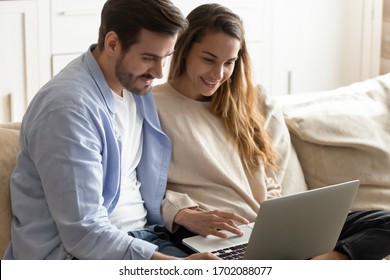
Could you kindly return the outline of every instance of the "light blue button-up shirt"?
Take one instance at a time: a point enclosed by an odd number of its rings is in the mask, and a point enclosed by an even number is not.
[[[11,228],[11,240],[4,257],[8,259],[65,259],[73,256],[80,259],[149,259],[157,247],[142,240],[134,238],[119,230],[109,222],[108,216],[115,207],[120,194],[121,142],[116,133],[114,117],[115,115],[114,98],[101,70],[91,52],[95,46],[91,46],[87,52],[72,62],[61,72],[49,82],[41,88],[30,104],[23,119],[20,136],[20,151],[10,184],[12,207],[14,217]],[[167,136],[161,131],[153,96],[149,94],[145,96],[134,96],[137,106],[143,116],[143,154],[137,170],[138,179],[141,183],[140,189],[147,211],[148,226],[163,225],[160,209],[160,204],[164,196],[171,153],[171,144]]]

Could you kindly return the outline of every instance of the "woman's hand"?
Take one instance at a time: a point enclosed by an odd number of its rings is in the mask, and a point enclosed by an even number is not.
[[[176,214],[174,222],[177,224],[183,226],[188,230],[194,233],[199,234],[203,236],[212,235],[222,238],[227,238],[227,234],[219,231],[220,230],[225,230],[237,235],[241,236],[243,233],[238,227],[235,223],[245,224],[250,223],[246,219],[234,213],[216,210],[213,211],[203,212],[191,209],[182,209]]]

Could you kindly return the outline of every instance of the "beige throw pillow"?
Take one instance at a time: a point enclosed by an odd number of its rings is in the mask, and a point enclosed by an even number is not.
[[[361,184],[352,208],[357,209],[385,209],[390,210],[390,73],[376,78],[331,91],[301,95],[294,101],[285,104],[283,109],[288,127],[309,188],[315,188],[334,183],[355,179],[359,179]]]

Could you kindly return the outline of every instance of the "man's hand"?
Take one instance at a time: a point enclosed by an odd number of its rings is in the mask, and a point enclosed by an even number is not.
[[[189,257],[184,258],[184,260],[220,260],[220,258],[208,252],[203,252],[201,253],[197,253],[187,256]]]
[[[215,210],[213,211],[203,212],[191,209],[182,209],[176,214],[174,222],[177,224],[183,226],[188,230],[194,233],[199,234],[203,236],[212,235],[222,238],[227,238],[227,234],[219,231],[220,230],[225,230],[237,235],[241,236],[243,233],[238,227],[235,223],[245,224],[250,223],[246,219],[242,217],[235,213]]]
[[[157,252],[154,252],[151,259],[154,260],[220,260],[220,258],[208,252],[198,253],[193,254],[188,256],[188,257],[183,258],[179,258],[171,256],[166,255],[156,251]]]

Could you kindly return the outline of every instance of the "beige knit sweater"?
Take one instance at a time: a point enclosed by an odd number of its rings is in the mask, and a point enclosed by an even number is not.
[[[178,211],[185,208],[196,207],[201,210],[208,211],[217,209],[236,213],[253,222],[258,212],[260,203],[266,199],[280,196],[281,189],[280,185],[283,169],[285,164],[282,156],[278,164],[282,167],[277,173],[262,168],[253,174],[247,174],[238,153],[228,139],[222,122],[210,113],[208,107],[211,103],[196,101],[183,96],[167,83],[153,87],[153,91],[163,131],[170,137],[173,146],[172,159],[169,171],[167,191],[162,207],[162,212],[166,227],[171,231],[175,231],[174,218]],[[272,127],[268,130],[278,139],[274,140],[288,143],[287,148],[290,140],[282,116],[278,117],[271,113],[267,118],[267,125]],[[290,152],[286,150],[282,154]]]

